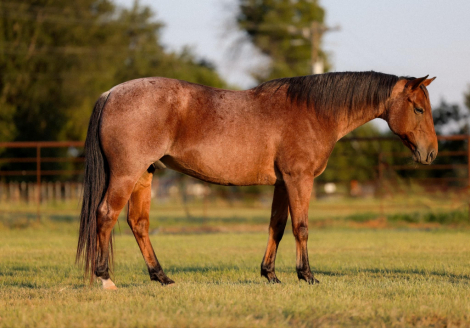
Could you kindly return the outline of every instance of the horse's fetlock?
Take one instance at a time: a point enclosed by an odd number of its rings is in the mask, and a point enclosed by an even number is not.
[[[110,275],[109,274],[107,266],[106,268],[96,268],[95,272],[95,276],[102,279],[110,279]]]
[[[298,278],[302,280],[309,281],[313,278],[313,275],[309,267],[297,267],[296,269]]]
[[[261,265],[261,275],[266,276],[268,273],[273,272],[274,272],[274,262],[267,264],[264,263],[264,261]]]

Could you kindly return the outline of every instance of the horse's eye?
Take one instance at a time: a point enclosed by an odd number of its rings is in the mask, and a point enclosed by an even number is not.
[[[424,113],[424,109],[420,108],[415,108],[415,113],[423,114]]]

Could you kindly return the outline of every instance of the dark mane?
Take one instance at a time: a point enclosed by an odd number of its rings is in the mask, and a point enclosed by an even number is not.
[[[297,104],[306,104],[309,109],[313,105],[316,113],[322,116],[330,118],[337,118],[340,114],[357,115],[362,115],[367,109],[377,111],[380,105],[388,99],[395,84],[403,77],[371,71],[369,72],[337,72],[297,77],[278,79],[266,82],[254,88],[255,93],[268,92],[276,92],[284,86],[287,86],[286,96],[293,102]],[[347,108],[347,113],[342,112],[342,108]]]

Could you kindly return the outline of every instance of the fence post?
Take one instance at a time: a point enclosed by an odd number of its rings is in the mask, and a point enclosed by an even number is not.
[[[380,214],[381,218],[385,218],[384,210],[383,197],[383,155],[381,151],[378,155],[378,169],[379,189],[380,209]]]
[[[37,168],[37,203],[37,221],[40,221],[40,215],[41,195],[41,148],[38,144],[36,148],[37,152],[37,156],[36,160]]]

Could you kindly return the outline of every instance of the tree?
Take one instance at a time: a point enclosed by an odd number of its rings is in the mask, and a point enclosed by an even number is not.
[[[110,0],[81,0],[77,1],[61,0],[0,0],[0,141],[69,140],[85,140],[88,122],[94,103],[101,93],[126,80],[149,76],[160,76],[176,78],[223,88],[225,84],[211,64],[198,58],[188,48],[181,53],[169,52],[160,43],[160,32],[163,24],[148,7],[142,6],[136,1],[131,8],[119,8]],[[4,154],[13,157],[31,157],[27,150],[16,149]],[[15,170],[32,169],[15,164]],[[50,152],[49,156],[59,156]]]
[[[195,57],[187,52],[180,54],[166,52],[160,43],[159,34],[163,24],[155,19],[151,10],[135,2],[132,8],[121,10],[108,0],[82,0],[78,1],[58,0],[26,0],[11,2],[1,0],[0,5],[1,14],[0,21],[0,103],[2,111],[2,139],[29,140],[43,140],[84,139],[88,120],[94,102],[100,93],[123,81],[144,76],[165,76],[185,79],[196,82],[219,86],[225,85],[213,68],[199,64]]]
[[[470,85],[468,85],[467,91],[468,92],[464,93],[464,99],[465,107],[466,105],[468,111],[470,111]]]
[[[439,106],[433,109],[433,119],[436,131],[439,134],[460,134],[467,133],[467,126],[466,119],[468,118],[468,114],[457,104],[450,104],[444,100],[441,100]]]
[[[440,105],[433,109],[433,116],[436,132],[439,134],[469,134],[470,131],[468,122],[470,106],[470,88],[464,95],[464,100],[467,110],[466,110],[457,104],[450,104],[444,100],[441,100]],[[460,152],[465,154],[468,146],[466,142],[461,140],[441,140],[438,147],[440,153],[447,152]],[[456,169],[441,171],[436,171],[433,173],[433,177],[438,177],[459,178],[464,179],[467,175],[466,169],[456,168]],[[438,153],[437,160],[439,164],[466,164],[467,160],[466,156],[439,156]],[[453,184],[458,184],[458,181],[454,181]]]
[[[381,146],[379,141],[366,142],[348,141],[343,141],[336,143],[334,150],[329,159],[327,169],[315,181],[322,182],[347,182],[351,180],[356,180],[363,182],[376,179],[376,172],[375,168],[378,163],[378,154],[381,150]],[[368,123],[356,129],[347,135],[345,138],[364,137],[374,137],[379,135],[379,131],[375,125]]]
[[[239,0],[239,13],[237,17],[238,27],[245,32],[250,42],[271,60],[268,69],[252,72],[253,77],[259,82],[276,78],[305,75],[311,74],[310,51],[310,43],[302,37],[302,30],[310,27],[312,22],[324,23],[325,10],[319,5],[317,0]],[[326,53],[320,49],[319,55],[328,67]]]

